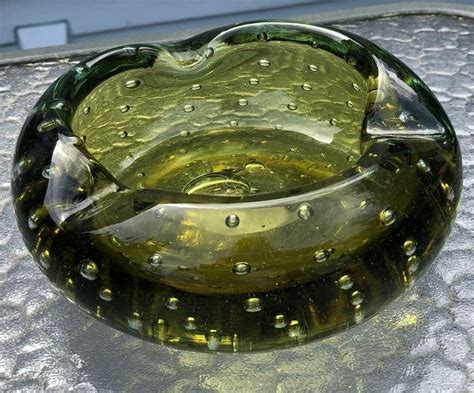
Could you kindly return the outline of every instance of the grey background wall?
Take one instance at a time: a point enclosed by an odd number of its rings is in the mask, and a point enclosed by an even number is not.
[[[420,3],[413,0],[242,0],[235,1],[225,0],[61,0],[0,0],[0,51],[7,51],[67,43],[86,42],[133,37],[160,32],[170,32],[188,29],[201,29],[246,20],[270,18],[289,18],[322,12],[346,10],[354,8],[375,5],[407,3]],[[474,0],[444,0],[444,4],[457,4],[474,5]]]

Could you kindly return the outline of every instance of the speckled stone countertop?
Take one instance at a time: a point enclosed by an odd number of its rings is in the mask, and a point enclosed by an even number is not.
[[[400,58],[429,85],[446,110],[457,132],[463,154],[464,174],[463,198],[455,225],[446,246],[423,278],[400,299],[369,321],[334,337],[293,349],[253,354],[212,354],[185,352],[154,345],[123,334],[89,317],[57,292],[33,263],[23,244],[15,222],[10,193],[10,169],[14,146],[22,124],[28,112],[47,86],[75,62],[71,60],[0,66],[0,390],[19,389],[145,391],[205,392],[210,391],[238,392],[351,391],[474,391],[474,250],[474,19],[442,15],[407,15],[337,24],[338,27],[354,32],[374,41]]]

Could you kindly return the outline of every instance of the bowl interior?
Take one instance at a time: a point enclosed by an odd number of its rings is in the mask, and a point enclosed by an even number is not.
[[[88,150],[120,183],[133,190],[150,189],[184,193],[236,197],[277,192],[286,192],[317,183],[351,167],[361,154],[361,134],[363,130],[369,82],[356,67],[361,59],[351,55],[344,55],[317,43],[328,38],[314,33],[312,44],[285,37],[278,37],[278,32],[257,34],[241,43],[238,37],[247,32],[235,29],[223,38],[217,38],[194,50],[171,46],[158,48],[156,59],[152,67],[130,69],[116,74],[97,85],[78,105],[71,120],[72,131],[84,139]]]

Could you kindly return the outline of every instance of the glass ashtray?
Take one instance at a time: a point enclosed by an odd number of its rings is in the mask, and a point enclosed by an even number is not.
[[[53,83],[35,105],[19,137],[12,174],[12,191],[17,218],[25,243],[42,271],[72,302],[116,328],[149,340],[180,348],[215,351],[254,351],[292,346],[333,334],[365,320],[404,292],[435,258],[447,237],[456,213],[462,184],[461,157],[455,133],[443,109],[425,84],[403,63],[365,39],[343,31],[294,22],[265,21],[220,28],[177,43],[129,45],[107,50],[79,63]]]

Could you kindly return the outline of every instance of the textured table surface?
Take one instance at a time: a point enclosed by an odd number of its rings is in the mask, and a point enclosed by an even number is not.
[[[160,347],[123,334],[89,317],[57,292],[33,263],[23,244],[15,223],[10,194],[10,167],[14,147],[21,125],[30,109],[50,83],[74,63],[71,59],[0,67],[0,389],[32,389],[140,391],[159,390],[182,392],[207,391],[243,392],[344,391],[474,391],[474,233],[474,20],[448,16],[416,16],[412,15],[344,23],[337,26],[371,39],[403,60],[426,81],[445,108],[457,132],[463,154],[464,170],[463,198],[455,225],[446,246],[423,278],[404,296],[372,319],[339,335],[294,349],[252,354],[207,354],[186,352]]]

